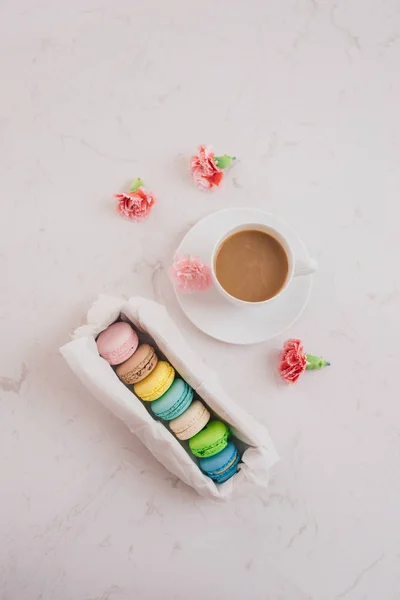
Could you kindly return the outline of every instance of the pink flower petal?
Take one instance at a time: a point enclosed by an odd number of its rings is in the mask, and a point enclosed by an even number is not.
[[[296,383],[302,373],[305,371],[307,363],[306,357],[301,340],[297,339],[289,339],[284,344],[279,367],[279,371],[282,378],[289,383]]]
[[[224,175],[221,169],[216,164],[214,161],[214,153],[211,147],[209,146],[200,145],[198,154],[193,156],[191,159],[190,167],[193,179],[197,187],[203,191],[208,191],[215,187],[219,187],[221,185]]]
[[[135,192],[131,192],[116,194],[114,196],[118,201],[116,209],[118,214],[123,218],[137,222],[143,221],[149,215],[156,200],[153,193],[149,192],[142,187],[140,187]]]
[[[195,292],[208,290],[212,285],[212,279],[210,267],[202,262],[200,258],[195,256],[189,256],[188,258],[184,257],[176,257],[173,265],[168,270],[169,277],[177,289],[182,293],[190,294]]]

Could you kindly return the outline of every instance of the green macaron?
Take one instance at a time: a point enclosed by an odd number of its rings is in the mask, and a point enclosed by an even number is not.
[[[228,427],[222,421],[210,421],[207,426],[189,440],[189,447],[194,456],[201,458],[213,456],[223,450],[227,445],[230,432]]]

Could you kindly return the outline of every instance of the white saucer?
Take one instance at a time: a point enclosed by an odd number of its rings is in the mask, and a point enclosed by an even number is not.
[[[282,295],[274,301],[258,307],[237,307],[225,300],[214,287],[209,291],[187,295],[176,292],[177,299],[183,311],[191,322],[199,329],[208,335],[223,342],[235,344],[254,344],[277,336],[290,327],[298,318],[304,310],[309,299],[312,285],[312,275],[295,277]],[[184,237],[177,251],[179,255],[193,254],[200,257],[203,262],[210,264],[212,251],[215,243],[227,230],[244,223],[258,223],[271,226],[279,230],[288,240],[294,251],[296,258],[305,259],[309,258],[308,252],[303,243],[291,229],[282,221],[274,216],[257,209],[247,208],[221,210],[200,220]]]

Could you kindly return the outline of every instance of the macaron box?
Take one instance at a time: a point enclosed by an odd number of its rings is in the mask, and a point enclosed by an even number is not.
[[[209,477],[219,484],[226,481],[237,472],[240,461],[240,454],[233,441],[229,442],[229,454],[223,451],[227,449],[230,430],[228,425],[219,420],[211,420],[211,413],[199,397],[193,402],[195,393],[192,387],[176,373],[171,364],[166,360],[160,360],[160,353],[147,343],[140,344],[140,334],[128,321],[116,321],[100,333],[96,340],[97,348],[100,356],[113,366],[117,365],[115,370],[118,377],[128,386],[133,383],[133,392],[137,398],[149,404],[153,415],[160,420],[168,422],[171,432],[181,441],[189,440],[189,449],[194,457],[214,458],[212,464],[198,462],[200,469]],[[219,460],[220,452],[224,456]]]
[[[211,498],[226,499],[245,490],[249,486],[267,486],[270,468],[278,458],[267,431],[223,391],[215,374],[192,351],[163,307],[155,302],[136,297],[128,301],[108,296],[101,296],[88,312],[88,324],[77,329],[71,342],[59,349],[71,368],[94,395],[129,427],[165,467],[202,495]]]

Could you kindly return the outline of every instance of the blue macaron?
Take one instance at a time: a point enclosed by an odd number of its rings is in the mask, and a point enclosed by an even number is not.
[[[193,400],[194,391],[183,379],[175,379],[174,381],[167,391],[158,399],[151,403],[151,409],[156,416],[163,420],[169,421],[178,417],[187,409]]]
[[[233,442],[228,442],[226,447],[216,455],[206,458],[200,459],[199,464],[202,471],[217,483],[221,484],[226,481],[236,473],[238,464],[240,461],[240,456],[238,451]]]

